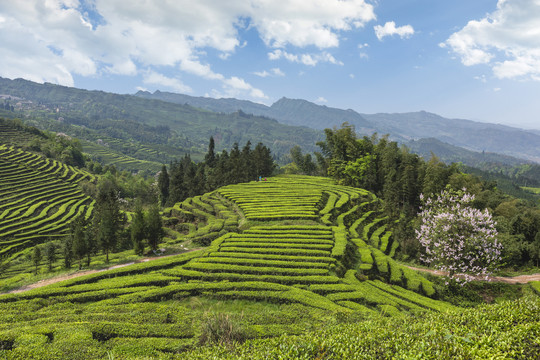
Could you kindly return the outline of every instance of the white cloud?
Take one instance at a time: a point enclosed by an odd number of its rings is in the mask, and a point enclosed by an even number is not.
[[[381,40],[386,36],[390,36],[397,35],[403,38],[408,38],[414,34],[414,30],[411,25],[407,25],[396,27],[395,21],[389,21],[391,22],[386,22],[384,26],[378,25],[374,26],[375,33],[378,39]]]
[[[292,54],[280,49],[277,49],[272,52],[268,53],[268,58],[271,60],[278,60],[283,58],[291,62],[305,64],[303,65],[314,66],[321,62],[325,62],[337,65],[344,65],[343,62],[336,60],[331,54],[327,52],[323,52],[318,54],[299,54],[301,55]]]
[[[278,77],[286,76],[284,72],[278,68],[273,68],[269,71],[266,71],[266,70],[258,72],[254,72],[253,74],[263,78],[271,76]]]
[[[46,81],[73,86],[73,75],[98,76],[109,73],[131,76],[139,74],[144,77],[162,67],[179,70],[213,81],[219,81],[225,89],[241,89],[250,96],[263,97],[261,90],[246,86],[234,87],[236,76],[220,74],[214,71],[205,53],[207,49],[216,49],[221,59],[227,59],[247,43],[240,38],[239,29],[254,28],[267,46],[272,48],[313,46],[322,49],[338,46],[343,33],[363,26],[375,18],[373,6],[364,0],[290,0],[277,2],[268,0],[231,0],[227,1],[205,0],[152,1],[142,0],[95,0],[88,4],[92,14],[83,13],[78,0],[27,0],[23,1],[0,1],[0,54],[0,76],[25,78],[41,82]],[[295,55],[285,52],[279,56],[288,60],[313,66],[321,62],[342,64],[328,53]],[[276,77],[282,74],[270,72]]]
[[[540,1],[520,0],[499,0],[496,10],[480,20],[472,20],[464,27],[450,36],[441,46],[449,48],[461,58],[461,62],[466,66],[481,64],[486,64],[492,68],[494,75],[498,78],[527,78],[540,81]]]
[[[475,76],[474,79],[477,80],[481,81],[482,83],[486,83],[487,81],[486,76],[484,75],[480,75],[482,76]]]
[[[288,44],[298,47],[313,45],[321,49],[324,48],[335,47],[339,45],[339,32],[362,27],[368,22],[375,19],[375,16],[372,5],[367,3],[363,0],[351,0],[347,1],[335,0],[319,0],[315,1],[295,0],[284,1],[257,0],[251,1],[252,5],[251,13],[253,24],[259,32],[264,42],[270,47],[283,47]]]
[[[350,75],[349,73],[349,77],[352,79],[356,78],[355,77],[355,75],[351,73]]]
[[[165,75],[158,73],[154,71],[149,71],[143,75],[143,82],[146,84],[150,84],[163,86],[174,90],[178,92],[185,93],[191,93],[192,89],[188,86],[184,84],[178,79],[167,77]]]
[[[326,103],[328,102],[326,98],[325,100],[325,98],[321,96],[319,97],[314,101],[317,103]]]

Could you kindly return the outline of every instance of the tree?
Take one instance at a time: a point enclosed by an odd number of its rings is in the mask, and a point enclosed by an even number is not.
[[[540,266],[539,265],[540,257],[540,231],[536,233],[536,234],[534,242],[531,244],[530,248],[531,258],[536,261],[536,267]]]
[[[419,215],[422,220],[421,228],[416,231],[417,238],[426,252],[420,259],[426,263],[434,265],[437,269],[448,272],[450,280],[463,284],[472,280],[477,276],[487,277],[496,267],[501,258],[502,245],[498,240],[498,234],[491,216],[488,210],[481,211],[470,206],[475,197],[467,193],[465,189],[461,191],[454,191],[447,189],[434,197],[425,198],[421,195],[422,204]]]
[[[167,170],[167,166],[163,165],[158,177],[158,183],[159,195],[161,206],[164,206],[168,199],[169,195],[169,176]]]
[[[122,218],[119,206],[118,191],[116,186],[113,181],[106,178],[98,185],[98,192],[96,201],[94,222],[95,220],[95,229],[100,247],[106,255],[106,262],[109,263],[109,253],[114,250],[117,242],[117,237],[120,229]]]
[[[87,229],[87,223],[84,215],[79,215],[71,224],[71,231],[70,235],[72,238],[73,249],[73,253],[79,264],[79,271],[82,267],[82,261],[85,256],[90,252],[89,245],[87,239],[90,235]]]
[[[159,208],[155,205],[150,208],[148,212],[146,225],[147,231],[147,238],[150,246],[152,250],[156,250],[159,243],[163,240],[164,234],[161,216],[159,212]]]
[[[205,161],[206,165],[211,166],[209,167],[214,167],[215,163],[215,142],[213,137],[210,137],[209,144],[208,152],[205,156]]]
[[[133,248],[136,255],[142,255],[144,251],[144,240],[147,233],[144,214],[141,204],[137,204],[135,210],[131,226],[131,239],[133,243]]]
[[[67,270],[71,267],[73,259],[73,240],[71,236],[66,236],[64,239],[63,246],[64,266]]]
[[[48,242],[45,249],[45,255],[47,259],[48,268],[49,272],[52,271],[52,267],[54,263],[56,260],[56,245],[52,242]]]
[[[36,246],[35,245],[32,255],[32,261],[35,267],[35,273],[37,276],[39,266],[42,259],[42,256],[40,247]]]

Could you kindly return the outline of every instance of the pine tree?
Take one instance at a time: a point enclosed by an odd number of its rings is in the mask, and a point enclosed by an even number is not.
[[[205,164],[209,166],[210,167],[214,167],[215,165],[215,142],[213,137],[210,137],[209,144],[208,152],[205,157]]]
[[[184,173],[183,162],[174,161],[176,162],[171,163],[170,169],[169,196],[168,204],[171,205],[182,201],[187,197],[184,182]]]
[[[167,170],[167,166],[163,165],[158,178],[158,183],[159,197],[161,206],[165,205],[168,199],[169,195],[169,187],[170,185],[169,180],[169,176]]]
[[[85,257],[89,251],[87,240],[88,234],[87,228],[87,223],[83,215],[79,215],[72,223],[70,236],[72,237],[73,253],[75,257],[79,264],[79,271],[82,267],[82,261]]]
[[[36,246],[32,254],[32,261],[35,267],[35,273],[37,276],[39,266],[42,259],[42,256],[40,247]]]
[[[95,225],[99,246],[106,256],[106,262],[109,263],[109,253],[114,250],[118,239],[117,237],[119,232],[122,219],[119,206],[116,186],[112,181],[105,179],[98,187],[98,193],[96,201],[95,213]]]
[[[144,254],[144,240],[147,233],[144,212],[139,202],[136,206],[131,226],[131,237],[135,254],[140,255]]]
[[[52,269],[53,265],[56,260],[56,245],[52,242],[48,242],[45,249],[45,255],[47,259],[48,268],[49,272],[53,270]]]
[[[64,266],[67,269],[71,268],[72,263],[73,259],[73,240],[71,236],[66,236],[64,239],[63,246]]]
[[[153,250],[157,250],[158,245],[162,240],[164,236],[164,232],[162,226],[163,226],[161,216],[159,212],[159,208],[155,205],[150,207],[148,212],[146,224],[147,232],[147,238],[150,246]]]

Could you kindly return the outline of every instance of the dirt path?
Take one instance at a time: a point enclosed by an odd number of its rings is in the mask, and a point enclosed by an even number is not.
[[[512,277],[508,277],[492,276],[488,277],[489,281],[502,282],[512,284],[525,284],[531,281],[540,281],[540,274],[533,274],[531,275],[521,275]],[[405,265],[408,267],[408,268],[419,271],[427,272],[436,275],[442,276],[449,274],[443,271],[430,269],[420,268]],[[476,280],[484,280],[484,277],[477,277]]]
[[[64,275],[42,280],[38,282],[24,286],[18,289],[11,290],[0,294],[0,295],[23,292],[67,280],[90,274],[106,271],[129,266],[138,263],[151,261],[181,254],[199,250],[202,248],[197,248],[188,250],[182,253],[154,257],[150,257],[139,259],[137,261],[116,265],[102,269],[79,271],[75,273]],[[513,284],[525,284],[531,281],[540,281],[540,274],[533,274],[531,275],[521,275],[513,277],[503,277],[493,276],[489,277],[490,281],[503,282]],[[422,271],[441,276],[447,274],[447,273],[437,270],[413,267],[413,266],[404,265],[413,270]],[[478,280],[483,280],[483,278],[478,278]]]
[[[35,283],[26,285],[20,288],[1,293],[0,295],[18,293],[23,292],[67,280],[79,277],[90,274],[106,271],[129,266],[138,263],[151,261],[168,257],[195,251],[202,249],[200,247],[195,249],[191,249],[181,253],[154,257],[148,257],[124,264],[120,264],[101,269],[81,271],[76,272],[71,274],[67,274],[50,278],[48,279],[41,280]]]

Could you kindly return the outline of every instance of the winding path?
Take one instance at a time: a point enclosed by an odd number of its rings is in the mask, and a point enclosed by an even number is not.
[[[0,293],[0,295],[23,292],[52,284],[86,275],[115,269],[132,265],[137,263],[146,262],[189,252],[199,250],[200,248],[192,249],[182,253],[161,256],[143,258],[136,261],[117,265],[101,269],[81,271],[66,275],[63,275],[42,280],[32,284],[26,285],[20,288],[8,291],[9,292]],[[505,277],[493,276],[489,277],[490,281],[500,282],[512,284],[525,284],[532,281],[540,281],[540,274],[533,274],[531,275],[522,275],[511,277]],[[405,265],[410,269],[418,271],[427,272],[436,275],[442,276],[448,274],[442,271],[430,269],[421,268]],[[479,278],[476,280],[483,280],[483,278]]]
[[[35,283],[30,284],[23,286],[20,288],[1,293],[0,292],[0,296],[6,294],[19,293],[49,285],[63,281],[79,277],[90,274],[111,270],[128,266],[138,263],[151,261],[168,257],[183,254],[189,252],[200,250],[202,248],[194,248],[180,253],[161,256],[153,257],[148,257],[136,260],[136,261],[116,265],[101,269],[81,271],[78,271],[74,273],[54,277],[47,279],[41,280]]]

